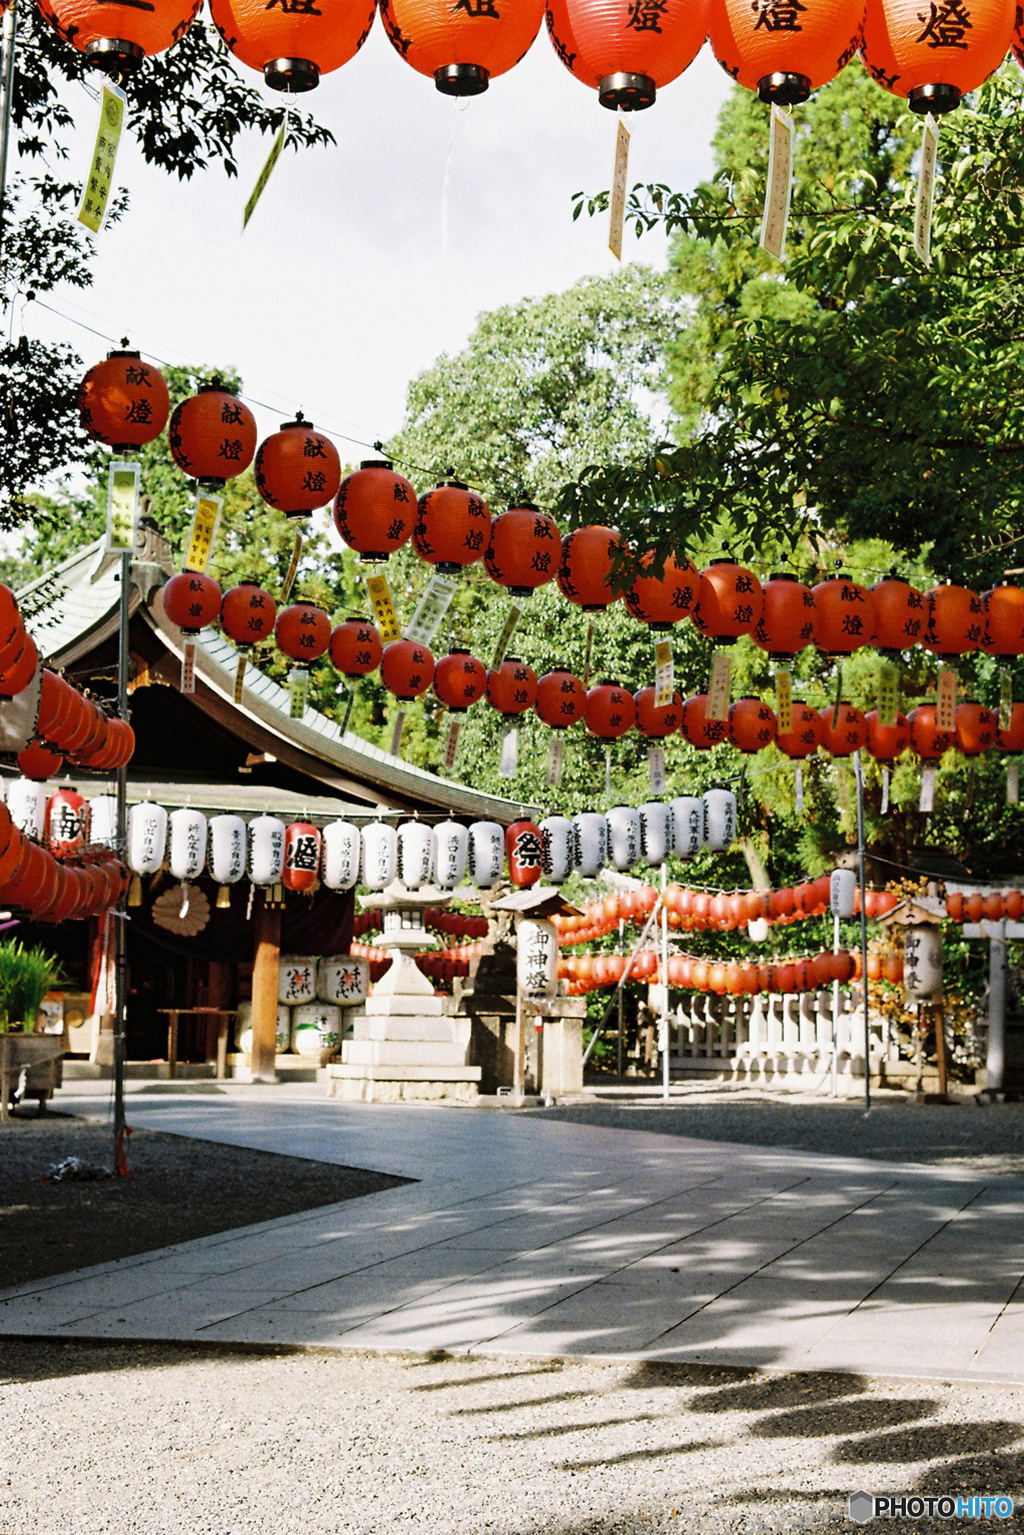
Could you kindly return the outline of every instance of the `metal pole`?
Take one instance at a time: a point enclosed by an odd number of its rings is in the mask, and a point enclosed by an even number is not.
[[[986,1083],[988,1091],[1003,1091],[1005,1084],[1005,1024],[1006,1002],[1006,946],[1005,927],[1000,923],[998,937],[993,934],[990,939],[989,1000],[988,1016],[987,1071]]]
[[[662,980],[662,1016],[660,1024],[660,1031],[662,1047],[662,1097],[667,1102],[670,1096],[669,1064],[670,1044],[668,969],[668,914],[664,899],[667,879],[667,863],[661,865],[661,958]]]
[[[871,1105],[870,1082],[870,1048],[868,994],[867,933],[864,817],[863,794],[863,773],[861,755],[858,749],[854,754],[856,785],[856,798],[858,865],[860,892],[860,916],[864,1027],[865,1117],[870,1114]]]
[[[840,982],[834,979],[832,990],[832,1075],[831,1095],[834,1099],[838,1094],[838,1033]],[[833,918],[833,951],[837,956],[840,946],[840,919],[837,915]]]
[[[642,931],[624,969],[623,974],[616,986],[616,991],[609,1003],[583,1055],[582,1063],[584,1067],[607,1023],[616,1004],[617,997],[621,1001],[622,988],[629,976],[632,965],[647,938],[648,933],[660,914],[661,904],[660,896],[647,919]]]
[[[114,1172],[123,1168],[124,1100],[124,1073],[126,1034],[127,973],[126,911],[122,910],[114,913],[115,935],[114,1095]],[[128,721],[129,609],[132,557],[130,551],[122,551],[120,565],[118,656],[118,715],[123,720]],[[119,853],[125,858],[127,847],[127,768],[122,766],[117,773],[117,834]]]
[[[623,1041],[624,1019],[624,998],[622,989],[618,988],[617,992],[618,1008],[617,1051],[617,1076],[621,1080],[623,1073]],[[620,953],[623,947],[624,927],[624,921],[620,916],[618,923],[619,949]]]
[[[9,0],[0,24],[0,254],[2,254],[7,202],[7,169],[13,108],[14,72],[16,29],[16,0]]]

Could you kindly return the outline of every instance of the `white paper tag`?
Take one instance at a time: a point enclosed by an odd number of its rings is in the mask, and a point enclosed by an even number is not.
[[[915,252],[926,265],[931,265],[930,245],[939,134],[938,124],[932,114],[928,113],[924,120],[921,154],[915,210],[914,237]]]
[[[138,512],[140,465],[137,461],[111,461],[108,470],[108,503],[106,541],[106,548],[111,551],[130,552],[134,549],[136,516]]]
[[[305,667],[293,667],[288,673],[289,691],[289,717],[296,720],[301,720],[304,716],[306,708],[308,695],[309,673]]]
[[[180,692],[184,694],[195,694],[195,664],[196,648],[194,640],[187,640],[184,646],[182,662],[180,685]]]
[[[919,813],[931,813],[934,807],[935,785],[935,764],[927,763],[923,765],[922,773],[919,806]]]
[[[880,814],[885,815],[889,809],[890,775],[889,768],[883,764],[882,771],[882,788]]]
[[[549,787],[558,787],[561,781],[564,763],[565,743],[563,736],[553,734],[550,740],[548,755],[546,782]]]
[[[936,730],[946,733],[953,733],[955,729],[956,701],[958,678],[956,669],[951,667],[941,667],[938,673],[936,703]]]
[[[713,656],[708,687],[708,699],[705,718],[710,721],[724,721],[728,713],[731,688],[731,679],[732,657],[730,652],[725,650],[717,650]]]
[[[615,152],[610,199],[609,248],[617,260],[621,260],[628,168],[630,134],[620,116],[617,126]]]
[[[804,808],[804,783],[802,767],[798,764],[795,769],[795,809],[797,813],[802,813]]]
[[[1006,803],[1015,805],[1019,803],[1019,764],[1016,760],[1008,763],[1006,785]]]
[[[788,667],[784,667],[777,670],[775,678],[776,690],[776,709],[779,734],[789,734],[792,729],[792,706],[791,673]]]
[[[505,657],[511,638],[517,627],[523,608],[518,604],[513,602],[509,606],[506,618],[496,644],[492,662],[492,669],[499,668]]]
[[[612,777],[612,755],[610,747],[605,750],[605,791],[606,795],[611,795]]]
[[[1004,731],[1008,731],[1011,727],[1013,715],[1013,680],[1011,667],[1003,665],[1000,670],[999,728]]]
[[[674,691],[674,665],[671,639],[663,639],[655,642],[654,648],[655,664],[655,696],[654,703],[656,708],[665,708],[671,704]]]
[[[760,240],[761,247],[780,260],[784,259],[786,234],[791,200],[794,128],[792,115],[774,104],[771,113],[770,144],[767,186]]]
[[[435,571],[405,631],[404,637],[419,645],[430,646],[457,588],[457,579]]]
[[[658,796],[664,794],[666,785],[665,758],[663,747],[651,747],[648,751],[649,785],[652,794]]]
[[[506,731],[503,738],[499,768],[499,776],[503,778],[510,778],[515,776],[518,764],[518,726],[512,725]]]
[[[450,772],[455,764],[461,727],[461,721],[457,718],[453,718],[450,723],[443,761],[444,770]]]
[[[399,711],[395,717],[390,746],[390,755],[395,756],[399,755],[406,716],[405,709]]]

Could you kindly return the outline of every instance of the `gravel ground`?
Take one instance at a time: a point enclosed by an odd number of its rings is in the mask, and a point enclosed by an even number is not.
[[[0,1493],[3,1535],[279,1535],[380,1535],[422,1530],[432,1535],[663,1535],[744,1535],[853,1529],[845,1510],[850,1491],[1018,1494],[1024,1480],[1024,1402],[1021,1391],[821,1374],[762,1376],[745,1372],[549,1361],[176,1351],[166,1347],[0,1344]],[[886,1527],[936,1532],[952,1525],[926,1518]],[[1020,1529],[1020,1522],[982,1517],[971,1529]]]
[[[89,1164],[111,1166],[112,1136],[108,1127],[69,1117],[49,1114],[40,1119],[16,1116],[0,1129],[0,1288],[150,1250],[392,1187],[406,1180],[388,1175],[143,1130],[132,1132],[128,1153],[130,1178],[42,1183],[50,1166],[73,1154]],[[0,1535],[8,1534],[0,1519]]]
[[[795,1149],[829,1155],[864,1157],[887,1162],[942,1164],[968,1167],[987,1175],[1024,1175],[1024,1102],[978,1106],[972,1103],[914,1104],[898,1097],[877,1097],[866,1120],[862,1100],[792,1099],[782,1093],[708,1093],[706,1089],[700,1094],[662,1103],[652,1099],[582,1103],[535,1111],[551,1118],[610,1127],[729,1142]]]

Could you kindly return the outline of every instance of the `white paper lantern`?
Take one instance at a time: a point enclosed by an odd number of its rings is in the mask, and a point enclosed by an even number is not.
[[[169,867],[174,877],[182,881],[198,879],[205,866],[207,831],[207,819],[199,810],[186,807],[174,810],[169,816],[170,836]]]
[[[281,956],[279,970],[278,1000],[282,1003],[292,1005],[315,1001],[317,988],[317,961],[315,957],[292,956]]]
[[[360,865],[361,839],[358,826],[340,819],[327,824],[322,830],[322,877],[324,885],[331,890],[341,891],[353,888],[358,881]]]
[[[91,836],[93,843],[114,847],[117,841],[117,798],[112,795],[100,795],[90,799],[91,821]]]
[[[252,884],[265,889],[281,882],[284,866],[285,823],[279,818],[268,815],[260,815],[249,821],[247,829],[247,873]]]
[[[320,958],[317,969],[317,995],[323,1001],[342,1006],[353,1006],[363,1003],[369,994],[370,974],[369,962],[363,956],[340,955]]]
[[[830,878],[830,908],[833,915],[840,918],[850,918],[854,915],[857,879],[853,869],[839,868],[832,871]]]
[[[40,840],[43,834],[46,802],[45,785],[23,777],[11,781],[7,796],[8,809],[13,823],[29,838]]]
[[[705,814],[705,845],[708,851],[715,852],[726,851],[734,842],[736,834],[736,800],[733,792],[723,789],[713,789],[706,792],[703,797]]]
[[[376,820],[364,827],[361,834],[362,853],[361,876],[362,883],[371,891],[382,890],[394,881],[397,867],[397,839],[394,827]]]
[[[608,824],[605,816],[597,812],[580,812],[573,819],[574,861],[578,872],[585,878],[594,878],[601,872],[608,860]]]
[[[432,828],[418,820],[400,823],[397,833],[399,874],[402,883],[407,890],[418,890],[423,886],[431,883],[433,875],[434,841]]]
[[[163,863],[166,849],[168,825],[168,813],[162,805],[147,801],[131,807],[128,816],[128,860],[130,868],[138,874],[151,874],[160,869]]]
[[[560,886],[569,876],[575,867],[573,821],[565,816],[554,815],[546,818],[539,823],[543,838],[544,861],[543,872],[552,883]]]
[[[640,856],[640,820],[638,812],[630,807],[616,806],[607,813],[609,862],[617,870],[624,873],[636,865]]]
[[[517,986],[522,996],[531,1002],[542,1004],[553,1001],[557,994],[558,933],[553,924],[546,919],[522,918],[517,925]]]
[[[246,867],[246,823],[240,816],[232,814],[219,814],[210,818],[208,823],[209,845],[208,860],[211,876],[220,885],[229,885],[237,882],[243,877]]]
[[[433,831],[434,845],[434,879],[441,889],[454,890],[464,879],[468,863],[469,835],[466,826],[453,820],[448,820],[435,826]]]
[[[672,813],[669,806],[653,800],[641,805],[639,809],[641,855],[649,866],[659,866],[667,861],[671,847],[672,827]]]
[[[250,1000],[239,1003],[238,1016],[239,1031],[238,1038],[238,1049],[246,1055],[251,1055],[253,1031],[251,1024],[252,1005]],[[291,1010],[281,1003],[277,1008],[277,1019],[275,1041],[275,1050],[279,1053],[289,1050],[291,1035]]]
[[[293,1012],[292,1044],[295,1051],[301,1056],[319,1057],[324,1050],[336,1049],[340,1036],[342,1015],[340,1007],[321,1001],[297,1005]]]
[[[488,889],[494,886],[502,874],[504,863],[504,831],[498,823],[491,821],[478,821],[471,824],[469,831],[468,865],[470,878],[478,889]]]
[[[705,812],[703,800],[697,796],[679,796],[672,800],[670,806],[672,814],[672,846],[676,855],[683,858],[692,858],[704,847],[705,833]]]

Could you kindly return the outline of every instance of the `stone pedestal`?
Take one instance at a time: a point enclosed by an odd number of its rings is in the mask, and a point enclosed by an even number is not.
[[[471,1029],[470,1057],[481,1071],[480,1092],[491,1095],[514,1084],[517,1053],[521,1047],[525,1066],[524,1089],[528,1095],[547,1094],[558,1097],[583,1091],[582,1030],[586,1012],[585,998],[560,997],[549,1003],[541,1030],[536,1029],[534,1015],[525,1012],[517,1018],[515,951],[508,942],[499,939],[492,953],[482,956],[470,981],[455,986],[455,1005]]]

